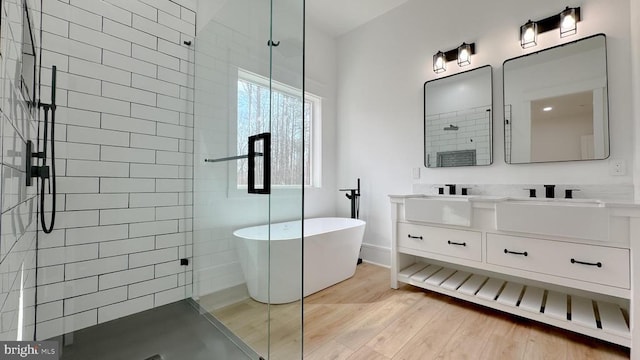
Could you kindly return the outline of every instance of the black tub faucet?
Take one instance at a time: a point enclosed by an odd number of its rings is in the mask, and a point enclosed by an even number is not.
[[[548,198],[554,198],[555,196],[555,185],[544,185],[545,189],[545,197]]]
[[[445,186],[449,187],[449,195],[455,195],[456,193],[456,185],[454,184],[446,184]]]

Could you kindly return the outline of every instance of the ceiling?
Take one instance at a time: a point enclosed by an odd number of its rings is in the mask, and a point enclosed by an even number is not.
[[[403,4],[409,0],[306,0],[305,6],[306,10],[307,20],[312,24],[334,37],[338,37],[346,33]]]

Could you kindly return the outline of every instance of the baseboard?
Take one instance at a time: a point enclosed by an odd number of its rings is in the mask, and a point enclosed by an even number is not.
[[[380,266],[390,268],[390,248],[372,244],[363,243],[361,251],[361,257],[363,261],[369,263]]]
[[[209,311],[213,311],[218,309],[247,299],[249,296],[246,284],[243,283],[208,295],[200,296],[197,300],[201,307]]]

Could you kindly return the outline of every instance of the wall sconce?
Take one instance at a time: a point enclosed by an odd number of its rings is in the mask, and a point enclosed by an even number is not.
[[[459,46],[459,47],[445,52],[439,51],[433,56],[433,69],[435,73],[440,73],[446,71],[446,62],[457,60],[458,65],[461,67],[466,66],[471,64],[471,55],[475,54],[475,43],[467,44],[466,42]]]
[[[576,34],[577,32],[577,22],[581,21],[580,12],[580,7],[572,8],[567,7],[560,13],[535,22],[530,20],[520,27],[520,32],[521,46],[524,49],[537,45],[537,35],[555,29],[560,29],[560,37],[563,37]]]

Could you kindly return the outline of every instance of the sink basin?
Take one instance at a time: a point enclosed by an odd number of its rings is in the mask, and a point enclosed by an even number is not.
[[[405,218],[410,221],[416,221],[452,225],[467,226],[471,226],[471,205],[470,200],[472,196],[436,195],[417,198],[410,198],[405,201]]]
[[[602,201],[587,199],[547,199],[543,198],[529,199],[509,198],[501,202],[496,203],[496,228],[499,230],[558,236],[600,241],[609,241],[609,210]]]

